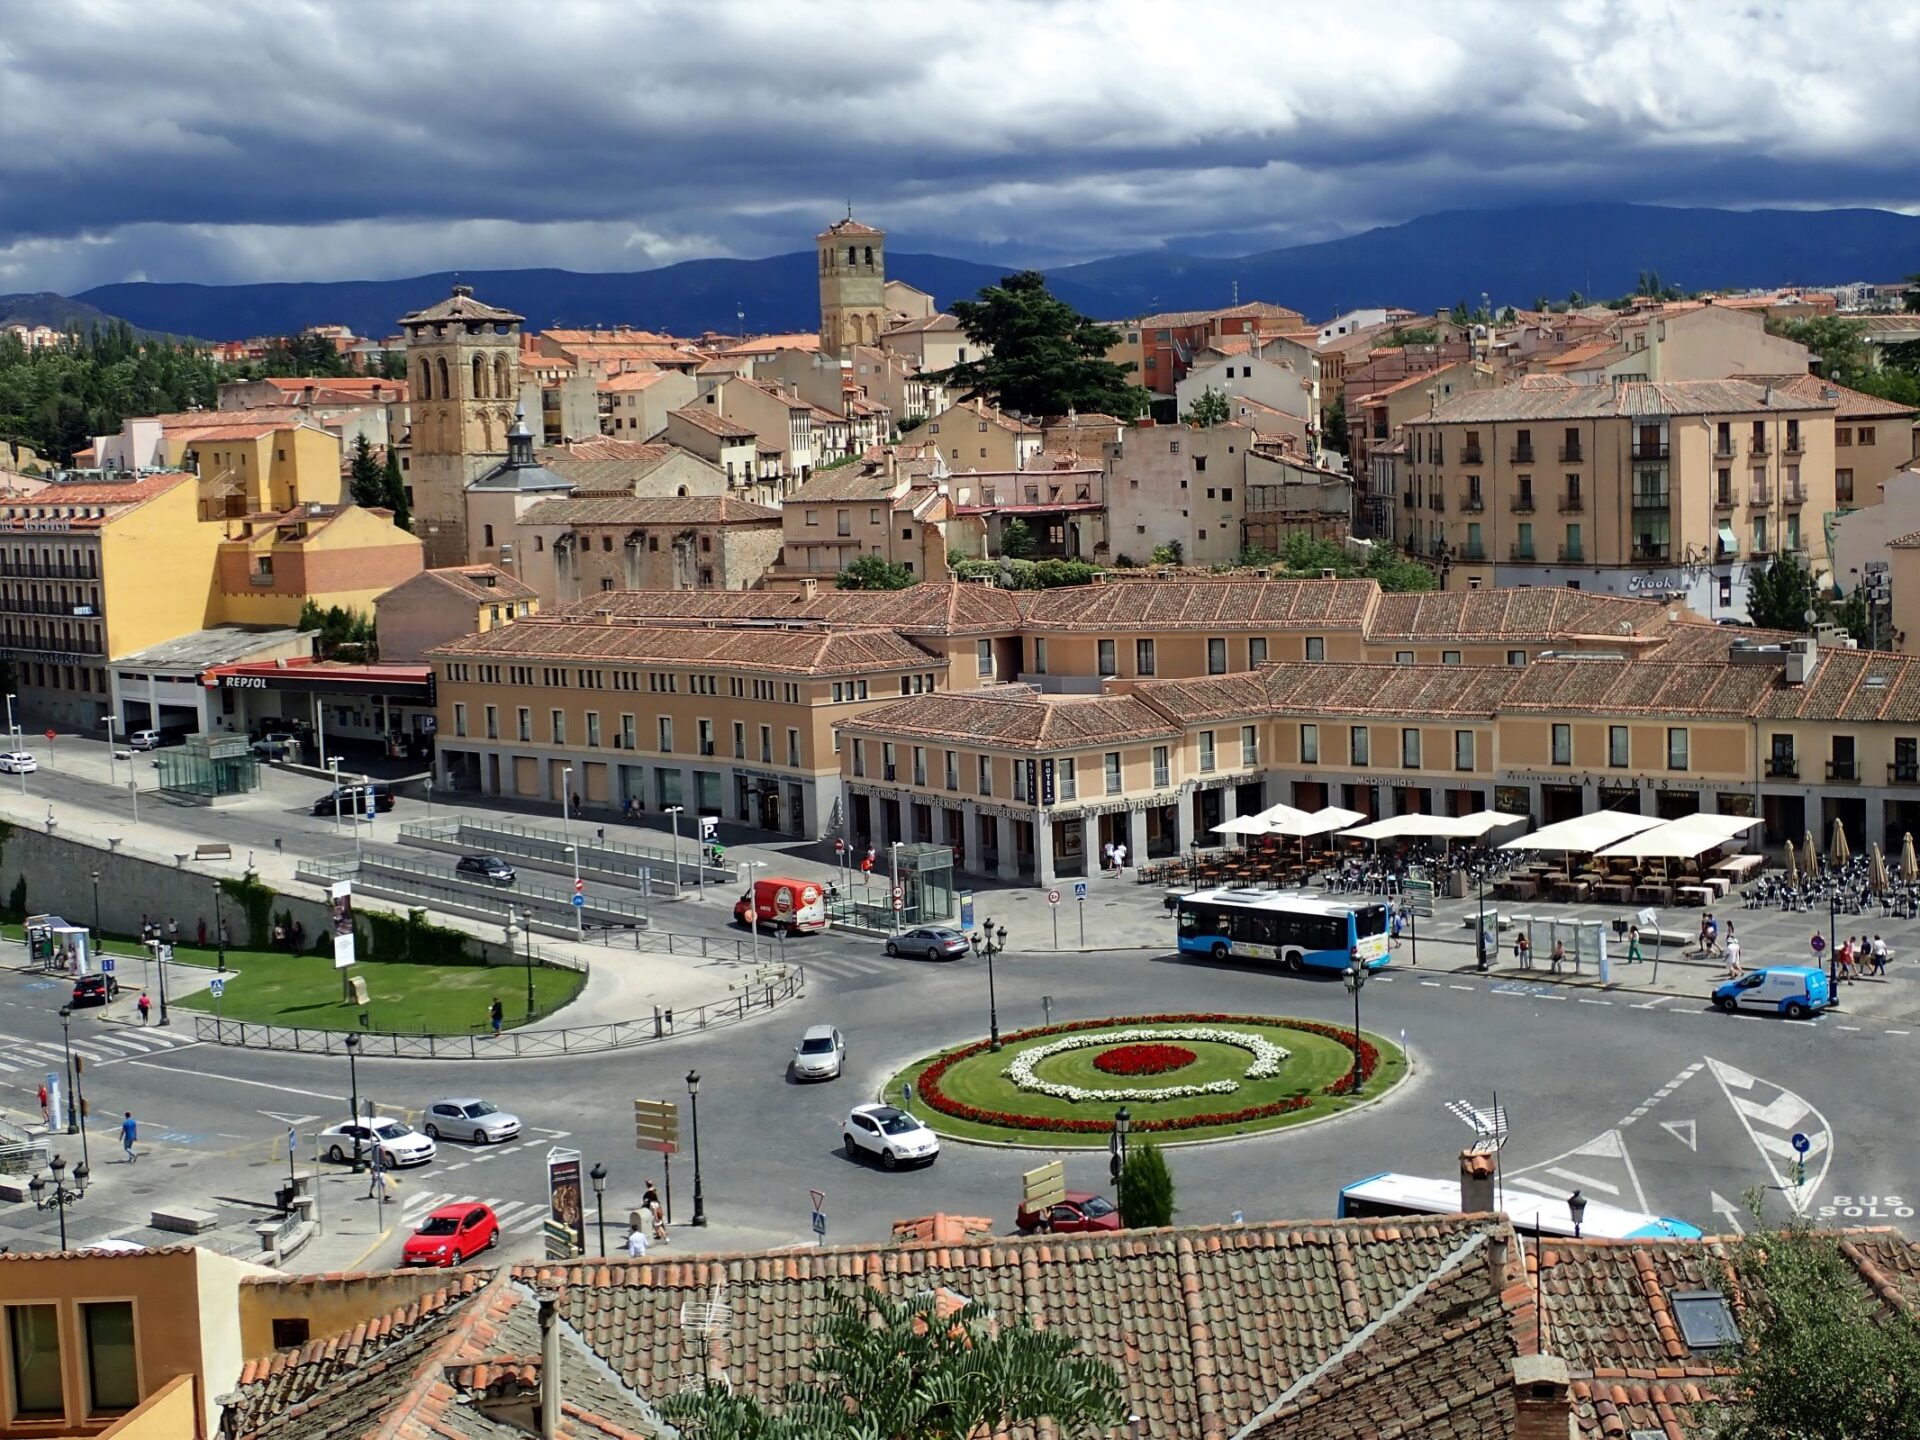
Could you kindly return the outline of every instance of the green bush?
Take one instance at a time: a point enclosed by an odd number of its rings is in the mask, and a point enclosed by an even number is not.
[[[356,914],[356,949],[358,957],[368,962],[441,965],[484,965],[484,957],[471,947],[472,938],[461,932],[427,922],[424,910],[410,909],[404,918],[380,911],[361,911]]]
[[[262,949],[268,946],[271,935],[273,902],[278,898],[274,890],[250,874],[239,878],[222,878],[218,882],[224,895],[238,906],[245,918],[247,927],[245,944],[247,948]]]
[[[1119,1176],[1116,1199],[1125,1225],[1136,1228],[1170,1225],[1176,1213],[1174,1181],[1159,1147],[1148,1140],[1129,1145],[1126,1161]]]

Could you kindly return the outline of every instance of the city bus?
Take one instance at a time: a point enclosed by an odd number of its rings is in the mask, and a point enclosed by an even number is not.
[[[1346,1186],[1339,1192],[1337,1213],[1340,1218],[1371,1218],[1415,1214],[1459,1214],[1461,1207],[1459,1182],[1384,1172]],[[1594,1199],[1586,1204],[1580,1231],[1583,1237],[1615,1239],[1668,1238],[1701,1238],[1703,1231],[1683,1221],[1626,1210]],[[1518,1188],[1502,1187],[1497,1198],[1498,1208],[1508,1216],[1517,1232],[1572,1237],[1575,1230],[1565,1198]]]
[[[1386,903],[1305,893],[1226,888],[1200,891],[1176,897],[1175,910],[1179,949],[1222,959],[1240,957],[1274,961],[1295,972],[1312,969],[1344,972],[1356,951],[1369,970],[1389,964],[1389,909]]]

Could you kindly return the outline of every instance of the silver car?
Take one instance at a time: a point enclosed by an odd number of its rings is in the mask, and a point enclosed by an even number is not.
[[[469,1140],[478,1145],[509,1141],[520,1135],[521,1123],[518,1117],[498,1109],[489,1101],[475,1097],[437,1099],[425,1109],[422,1127],[426,1135],[435,1139]]]
[[[827,1025],[809,1027],[795,1048],[792,1063],[793,1076],[799,1080],[823,1080],[837,1078],[841,1073],[846,1051],[844,1039],[837,1028]]]

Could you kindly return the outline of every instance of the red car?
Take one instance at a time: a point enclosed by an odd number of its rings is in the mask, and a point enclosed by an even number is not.
[[[1091,1192],[1066,1192],[1064,1199],[1038,1212],[1030,1211],[1023,1202],[1016,1215],[1016,1228],[1024,1235],[1040,1230],[1049,1230],[1053,1233],[1069,1233],[1116,1230],[1122,1227],[1119,1213],[1114,1205],[1104,1197]]]
[[[403,1246],[402,1263],[408,1265],[452,1266],[460,1264],[497,1244],[500,1237],[498,1219],[488,1205],[472,1202],[444,1205],[431,1212]]]

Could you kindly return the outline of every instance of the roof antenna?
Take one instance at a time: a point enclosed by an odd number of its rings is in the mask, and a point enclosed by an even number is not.
[[[846,219],[850,221],[853,217],[853,207],[851,197],[849,196],[846,203]]]

